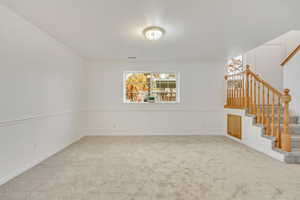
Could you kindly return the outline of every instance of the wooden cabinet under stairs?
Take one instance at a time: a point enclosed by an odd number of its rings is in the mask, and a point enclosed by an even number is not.
[[[227,134],[236,138],[241,139],[242,137],[242,117],[238,115],[228,114],[227,117]]]

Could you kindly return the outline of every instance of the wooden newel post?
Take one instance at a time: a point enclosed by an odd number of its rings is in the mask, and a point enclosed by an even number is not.
[[[226,105],[228,106],[230,104],[229,99],[229,87],[228,83],[227,79],[228,81],[228,77],[226,74],[225,77],[224,76],[226,83]]]
[[[287,152],[291,152],[291,137],[289,131],[289,122],[290,118],[289,111],[289,104],[291,101],[291,97],[289,93],[290,91],[289,89],[285,89],[284,91],[284,95],[282,97],[284,113],[283,126],[283,131],[281,141],[282,139],[282,149]],[[280,109],[279,107],[278,109]]]
[[[246,77],[245,92],[245,106],[248,110],[249,106],[249,78],[250,66],[248,65],[246,65],[245,75]]]

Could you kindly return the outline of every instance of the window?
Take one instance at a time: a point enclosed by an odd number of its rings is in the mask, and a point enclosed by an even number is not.
[[[124,103],[179,103],[179,92],[178,87],[179,89],[178,82],[179,84],[178,77],[179,79],[178,73],[172,72],[129,72],[124,72]]]
[[[227,80],[229,87],[236,88],[242,88],[242,76],[234,76],[232,75],[236,75],[242,72],[243,72],[244,68],[243,67],[243,56],[241,55],[239,56],[238,56],[229,60],[227,64],[227,75],[229,75],[228,79]]]
[[[240,56],[238,56],[229,60],[227,64],[227,74],[230,75],[241,73],[243,70],[243,58],[240,54]]]

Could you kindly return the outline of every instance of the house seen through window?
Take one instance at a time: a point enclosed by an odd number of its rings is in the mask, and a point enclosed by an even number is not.
[[[178,73],[172,72],[163,73],[159,72],[124,72],[124,102],[127,103],[174,103],[179,102],[178,77]]]

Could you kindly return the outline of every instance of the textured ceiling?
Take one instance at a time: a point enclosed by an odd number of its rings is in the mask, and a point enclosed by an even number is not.
[[[299,0],[211,0],[97,0],[0,0],[2,4],[8,7],[58,40],[71,48],[83,57],[94,60],[121,60],[133,55],[141,60],[209,60],[224,59],[243,52],[257,46],[290,30],[300,29],[300,15],[298,11],[300,4]],[[145,40],[142,34],[143,28],[153,25],[161,26],[167,31],[162,40],[154,42]]]

